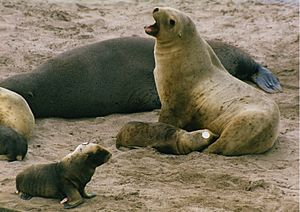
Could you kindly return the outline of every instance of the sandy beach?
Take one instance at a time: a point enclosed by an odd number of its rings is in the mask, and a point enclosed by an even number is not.
[[[98,194],[95,198],[89,200],[71,211],[231,211],[299,211],[299,14],[297,5],[276,3],[266,4],[250,0],[210,0],[188,1],[174,0],[112,1],[30,0],[0,0],[0,80],[16,74],[33,71],[36,67],[48,59],[72,48],[107,39],[135,35],[148,38],[142,27],[153,22],[151,12],[155,6],[170,6],[186,12],[195,22],[199,32],[204,38],[222,40],[243,49],[279,77],[284,93],[267,94],[279,104],[281,115],[279,137],[272,149],[265,154],[231,157],[195,152],[188,155],[178,156],[161,154],[152,149],[118,150],[115,146],[116,133],[127,121],[157,121],[159,110],[144,113],[126,114],[115,114],[103,117],[80,119],[61,119],[57,118],[37,119],[34,131],[25,160],[13,162],[0,161],[0,212],[7,208],[19,211],[65,211],[58,200],[35,197],[28,201],[21,200],[15,193],[15,176],[23,169],[33,164],[58,161],[77,147],[80,143],[88,141],[100,144],[110,150],[113,155],[110,161],[97,169],[91,181],[87,186],[87,190]]]

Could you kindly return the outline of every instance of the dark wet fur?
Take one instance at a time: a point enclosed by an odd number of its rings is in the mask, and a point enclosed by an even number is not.
[[[155,85],[153,73],[155,64],[153,51],[154,47],[154,39],[150,39],[135,37],[127,37],[107,40],[77,48],[59,55],[56,57],[47,61],[31,73],[22,74],[10,77],[0,82],[0,86],[6,88],[22,95],[28,103],[36,118],[45,117],[56,117],[73,118],[103,116],[115,113],[129,113],[153,110],[161,106]],[[219,41],[208,41],[227,70],[234,76],[242,80],[251,80],[251,76],[256,73],[259,66],[251,57],[239,49]]]
[[[148,146],[153,147],[153,143],[159,143],[162,141],[172,140],[175,135],[175,134],[179,129],[171,125],[163,123],[152,123],[132,121],[125,124],[118,134],[117,136],[116,143],[116,147],[119,148],[123,146],[125,146],[129,148],[140,147],[144,147]],[[131,138],[129,142],[134,143],[134,146],[130,146],[130,144],[124,143],[123,137],[123,133],[128,134],[129,134]]]
[[[62,199],[65,195],[63,191],[61,190],[62,186],[60,180],[64,173],[62,167],[57,163],[53,163],[51,164],[35,165],[28,168],[24,170],[24,171],[17,175],[16,182],[16,189],[19,191],[24,193],[28,196],[36,196]]]
[[[6,126],[0,125],[0,155],[7,155],[8,157],[8,161],[15,161],[17,156],[22,156],[22,160],[24,158],[26,154],[28,149],[28,145],[26,139],[21,135],[11,128]]]
[[[259,64],[254,61],[247,53],[238,48],[220,41],[216,40],[211,40],[213,41],[207,41],[210,46],[211,46],[223,65],[228,72],[234,76],[241,80],[246,80],[251,81],[251,76],[257,72],[257,67],[258,69]]]
[[[161,106],[158,97],[155,86],[152,72],[154,67],[153,48],[153,40],[137,38],[123,38],[119,39],[109,40],[81,47],[64,53],[48,61],[40,66],[33,72],[14,76],[7,79],[0,83],[0,86],[16,92],[25,98],[36,117],[63,117],[67,118],[88,117],[102,116],[114,113],[129,113],[143,111],[148,111]]]

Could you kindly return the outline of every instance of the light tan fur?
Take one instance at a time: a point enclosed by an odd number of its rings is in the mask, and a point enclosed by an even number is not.
[[[156,66],[154,72],[155,80],[158,92],[162,105],[159,121],[167,123],[185,129],[208,129],[221,136],[204,151],[208,152],[229,155],[238,155],[258,153],[262,153],[270,149],[273,145],[278,135],[279,117],[280,116],[278,107],[274,101],[270,99],[262,92],[231,76],[225,69],[211,48],[204,39],[200,37],[192,20],[185,14],[177,10],[170,8],[159,8],[152,14],[159,27],[159,32],[156,36],[155,53]],[[175,25],[170,27],[170,19],[175,20]]]
[[[79,160],[81,163],[86,158],[88,154],[91,154],[96,153],[96,152],[99,148],[104,149],[102,146],[101,148],[98,144],[86,142],[77,146],[75,150],[67,155],[63,158],[62,158],[61,162],[62,162],[66,165],[70,163],[71,161],[74,162],[75,160]]]
[[[0,87],[0,124],[11,128],[23,136],[27,139],[29,138],[33,130],[35,123],[34,117],[29,106],[23,97],[16,93],[7,89]]]

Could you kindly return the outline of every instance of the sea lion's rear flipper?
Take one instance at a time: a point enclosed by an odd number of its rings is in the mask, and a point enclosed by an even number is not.
[[[29,200],[33,197],[32,196],[26,193],[22,192],[20,196],[21,199],[25,200]]]
[[[262,89],[267,92],[270,93],[282,92],[282,89],[280,83],[278,79],[271,71],[264,67],[260,66],[258,68],[258,72],[252,75],[251,77],[254,82]]]

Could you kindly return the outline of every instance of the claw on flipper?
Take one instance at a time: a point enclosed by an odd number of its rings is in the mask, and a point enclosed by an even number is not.
[[[280,83],[278,79],[271,71],[264,67],[260,66],[258,68],[258,72],[251,76],[252,80],[262,89],[267,92],[270,93],[282,92],[283,91],[281,87]]]

